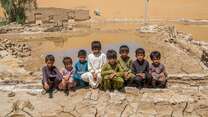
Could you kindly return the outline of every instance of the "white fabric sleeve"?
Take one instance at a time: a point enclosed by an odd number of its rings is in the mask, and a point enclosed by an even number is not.
[[[95,72],[92,65],[91,61],[92,57],[91,59],[90,55],[88,55],[88,71],[92,73]]]

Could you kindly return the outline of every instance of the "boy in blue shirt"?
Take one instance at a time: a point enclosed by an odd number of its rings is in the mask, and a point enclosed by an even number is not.
[[[88,72],[88,64],[86,59],[87,53],[85,50],[80,50],[78,53],[78,57],[79,59],[76,63],[74,67],[75,71],[73,76],[74,80],[75,81],[77,86],[82,87],[88,86],[87,85],[87,83],[81,79],[81,75],[87,72]]]

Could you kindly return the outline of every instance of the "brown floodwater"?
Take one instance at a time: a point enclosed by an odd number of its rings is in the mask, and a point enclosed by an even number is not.
[[[143,18],[144,14],[144,1],[146,0],[38,0],[38,6],[41,7],[48,7],[67,8],[65,9],[72,8],[83,7],[89,9],[92,17],[98,18],[93,14],[93,10],[99,9],[101,12],[101,18]],[[148,16],[153,19],[172,19],[181,18],[200,19],[208,19],[208,6],[207,8],[208,1],[206,0],[150,0],[149,5]]]
[[[98,16],[94,15],[93,11],[97,9],[101,12],[101,18],[139,18],[143,18],[144,14],[144,0],[37,0],[38,6],[39,7],[52,7],[69,9],[72,8],[86,8],[90,10],[91,15],[94,19]],[[206,0],[150,0],[149,6],[148,15],[151,19],[174,19],[181,18],[200,19],[208,19],[208,6],[207,8],[208,1]],[[3,13],[0,8],[0,16],[4,15],[3,14]]]
[[[130,49],[130,56],[135,60],[135,50],[140,47],[145,48],[146,52],[146,59],[150,60],[149,57],[150,52],[154,50],[159,50],[162,54],[162,63],[166,64],[167,70],[171,73],[179,73],[183,72],[188,73],[196,73],[203,72],[203,68],[197,64],[200,62],[189,55],[175,48],[170,46],[164,42],[159,39],[158,35],[152,34],[143,34],[136,31],[141,25],[137,24],[131,24],[125,23],[121,24],[117,23],[111,23],[107,24],[97,24],[85,29],[89,32],[83,34],[81,33],[75,36],[68,36],[56,37],[58,36],[53,37],[53,36],[42,39],[34,39],[27,42],[33,47],[32,59],[27,60],[26,65],[27,69],[34,70],[39,70],[44,64],[44,59],[45,55],[49,54],[53,54],[56,58],[56,64],[59,68],[63,67],[62,60],[64,56],[69,56],[73,58],[74,64],[77,60],[77,52],[81,49],[85,49],[90,54],[90,43],[94,40],[100,40],[102,44],[102,51],[105,52],[109,49],[113,49],[118,51],[119,47],[124,44],[128,45]],[[206,33],[208,29],[207,25],[189,25],[175,24],[177,29],[183,31],[194,34],[194,39],[208,41],[208,36]]]
[[[177,24],[175,25],[178,30],[188,33],[192,34],[193,38],[196,40],[200,41],[204,41],[208,42],[208,25],[181,25]]]

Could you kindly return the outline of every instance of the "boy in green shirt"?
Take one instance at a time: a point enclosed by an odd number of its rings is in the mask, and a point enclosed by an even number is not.
[[[126,87],[131,78],[135,77],[136,76],[132,73],[131,69],[132,63],[132,59],[128,56],[129,52],[129,47],[127,45],[123,45],[119,47],[121,48],[119,50],[120,56],[119,60],[118,58],[118,63],[121,67],[124,72],[124,77],[125,83],[124,83],[125,85]]]
[[[108,90],[121,90],[123,87],[124,82],[123,77],[124,73],[121,67],[117,62],[117,52],[113,50],[109,50],[108,49],[107,54],[108,63],[107,63],[103,66],[101,71],[102,79],[102,87],[105,91]]]

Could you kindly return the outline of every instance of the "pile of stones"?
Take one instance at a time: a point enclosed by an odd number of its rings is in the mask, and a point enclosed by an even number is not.
[[[27,44],[23,43],[17,43],[7,39],[0,39],[0,54],[1,52],[0,57],[2,58],[8,55],[11,55],[15,57],[19,57],[21,58],[31,56],[31,46],[30,48]]]

